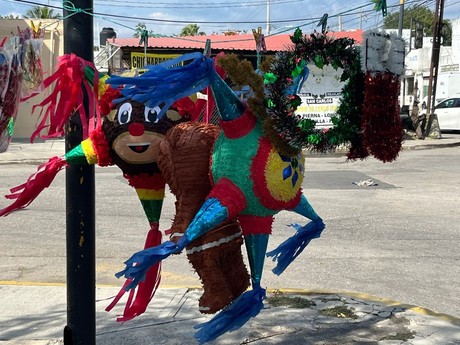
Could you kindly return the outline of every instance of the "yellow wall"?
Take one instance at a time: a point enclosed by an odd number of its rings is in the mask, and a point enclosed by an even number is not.
[[[45,77],[53,72],[58,56],[63,55],[63,22],[54,20],[40,19],[42,20],[33,20],[36,27],[41,21],[41,27],[45,29],[45,36],[42,51],[42,64]],[[32,109],[33,105],[40,103],[46,95],[43,91],[42,93],[24,102],[20,102],[18,114],[16,121],[13,139],[20,139],[29,138],[35,128],[38,116],[38,112],[32,115]],[[28,26],[30,27],[31,20],[21,19],[0,19],[0,39],[6,36],[11,37],[17,37],[18,27],[22,30]]]

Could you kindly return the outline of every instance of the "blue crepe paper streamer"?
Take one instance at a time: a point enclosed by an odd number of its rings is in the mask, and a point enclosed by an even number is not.
[[[246,292],[240,296],[218,314],[213,317],[210,321],[193,326],[195,329],[199,329],[194,336],[200,344],[206,343],[215,339],[227,332],[231,332],[240,328],[251,318],[259,314],[263,307],[263,301],[266,297],[266,290],[259,286],[254,289]]]
[[[121,90],[122,97],[114,101],[115,104],[128,99],[143,103],[152,108],[158,106],[162,109],[157,118],[161,118],[174,102],[184,97],[189,96],[206,88],[214,77],[215,72],[213,60],[198,52],[183,55],[174,59],[168,60],[157,65],[149,65],[144,67],[148,70],[143,74],[136,77],[131,77],[113,76],[105,82],[115,88],[119,86],[124,86]]]
[[[310,222],[306,226],[301,226],[298,224],[290,224],[297,230],[296,234],[289,238],[278,246],[275,250],[266,253],[267,257],[273,257],[273,261],[277,261],[277,266],[272,270],[276,275],[280,275],[297,257],[314,238],[319,238],[325,226],[322,220],[320,219]]]
[[[304,83],[308,78],[309,76],[309,69],[306,65],[300,74],[295,78],[291,87],[286,92],[287,94],[292,95],[299,94]]]
[[[172,254],[175,254],[181,252],[189,242],[186,238],[182,237],[177,243],[167,241],[157,246],[140,251],[132,255],[131,258],[125,261],[126,268],[114,275],[118,278],[123,276],[128,279],[132,279],[132,282],[125,287],[125,290],[128,291],[135,288],[140,282],[144,281],[147,272],[152,266],[166,258]]]
[[[144,281],[147,272],[152,266],[168,257],[172,254],[180,253],[190,242],[204,234],[226,220],[228,216],[228,212],[227,208],[223,206],[217,198],[210,198],[205,201],[192,222],[189,226],[184,234],[177,243],[167,241],[157,246],[142,250],[132,255],[132,257],[125,262],[126,268],[114,275],[118,278],[123,277],[133,280],[125,288],[127,291],[136,287],[140,282]]]

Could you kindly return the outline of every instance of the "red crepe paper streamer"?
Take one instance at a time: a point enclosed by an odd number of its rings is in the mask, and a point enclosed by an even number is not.
[[[140,283],[136,288],[129,291],[129,295],[124,309],[123,316],[117,318],[118,323],[128,321],[144,313],[147,307],[157,290],[161,280],[161,261],[153,266],[148,270],[144,281]],[[150,248],[161,244],[162,233],[159,230],[158,223],[153,223],[151,229],[147,236],[144,249]],[[131,280],[128,279],[112,302],[107,306],[105,310],[108,311],[112,310],[114,306],[118,303],[125,293],[126,286],[130,284]]]
[[[98,87],[99,77],[94,64],[83,59],[73,54],[68,54],[58,58],[58,65],[55,72],[43,81],[43,88],[46,89],[52,86],[52,93],[39,104],[33,107],[32,112],[38,107],[42,108],[39,117],[41,120],[36,129],[32,134],[30,140],[32,143],[37,136],[43,139],[53,138],[63,136],[65,124],[76,111],[80,111],[80,116],[83,129],[83,139],[86,139],[95,127],[100,121],[99,115],[95,122],[93,109],[98,114],[98,109],[95,109],[98,93]],[[96,71],[92,81],[85,79],[85,67],[87,66]],[[89,117],[83,104],[84,96],[84,90],[88,96]],[[47,129],[47,134],[41,134],[43,129]]]
[[[0,216],[5,216],[16,210],[27,207],[45,188],[49,187],[51,183],[54,179],[58,172],[68,165],[64,159],[59,157],[53,157],[46,163],[39,166],[36,173],[30,176],[25,183],[10,189],[11,194],[4,196],[8,199],[15,199],[14,203],[0,211]]]
[[[114,107],[113,104],[113,100],[114,100],[121,97],[122,96],[120,90],[120,88],[114,88],[110,86],[106,89],[106,90],[102,95],[99,100],[98,105],[100,114],[104,116],[109,114]]]
[[[132,175],[126,174],[122,175],[128,180],[129,185],[135,188],[148,189],[154,189],[158,190],[160,189],[164,189],[166,182],[165,178],[159,174],[151,175],[147,173]]]
[[[102,167],[109,166],[113,164],[110,153],[110,148],[106,136],[101,127],[97,127],[91,135],[91,140],[93,148],[97,156],[98,165]]]
[[[368,150],[370,154],[383,162],[390,162],[396,159],[401,149],[402,144],[403,130],[399,114],[398,98],[400,83],[398,76],[388,73],[373,73],[367,72],[365,80],[365,93],[363,105],[363,115],[362,119],[363,141],[364,145]]]
[[[171,108],[175,108],[179,114],[181,116],[185,118],[190,119],[195,122],[199,117],[207,101],[203,99],[198,99],[195,103],[188,97],[184,97],[173,103]]]

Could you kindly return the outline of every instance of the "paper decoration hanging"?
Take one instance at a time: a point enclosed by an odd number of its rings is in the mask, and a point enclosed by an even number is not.
[[[261,311],[266,292],[261,283],[265,256],[271,256],[278,263],[273,272],[280,275],[300,254],[311,240],[320,236],[325,225],[302,192],[304,158],[302,149],[312,144],[323,151],[348,140],[362,158],[373,146],[361,133],[363,96],[364,80],[356,48],[351,40],[336,41],[321,34],[313,34],[307,39],[298,29],[292,38],[296,49],[278,54],[264,78],[253,77],[254,98],[243,103],[217,73],[213,61],[199,53],[189,54],[156,66],[149,66],[143,75],[135,78],[115,77],[105,81],[112,86],[102,92],[98,107],[104,118],[81,144],[63,157],[53,157],[24,185],[12,189],[13,206],[0,210],[0,215],[6,215],[15,209],[25,207],[49,184],[56,173],[69,164],[83,164],[118,165],[129,182],[136,190],[150,225],[144,249],[127,260],[125,269],[116,275],[127,279],[122,289],[108,309],[117,304],[125,292],[130,293],[121,321],[126,321],[143,313],[160,282],[160,263],[169,256],[186,250],[190,261],[202,279],[205,293],[200,300],[200,311],[211,313],[223,308],[213,319],[197,326],[196,339],[201,343],[205,343],[241,326]],[[344,96],[333,128],[327,131],[315,129],[314,123],[299,118],[294,112],[300,103],[296,92],[308,77],[307,60],[319,67],[343,68],[342,79],[349,80],[343,90]],[[266,253],[274,216],[281,210],[290,210],[311,220],[305,225],[293,225],[296,232],[276,249]],[[186,97],[209,86],[221,117],[220,129],[214,125],[184,122],[187,118],[197,118],[195,105]],[[170,240],[162,243],[158,225],[166,181],[178,199],[177,207]],[[98,95],[97,74],[92,66],[74,57],[71,70],[80,75],[70,80],[88,82],[86,89],[91,95]],[[240,253],[243,234],[250,270],[251,290],[245,292],[248,276]],[[221,295],[209,285],[223,279],[225,293]],[[176,165],[181,163],[186,171],[197,171],[189,180]],[[205,254],[202,250],[217,241],[221,247]],[[190,147],[198,148],[197,155],[186,155]],[[241,282],[236,285],[233,274],[237,272]],[[216,261],[210,265],[206,254],[210,254]],[[82,76],[88,69],[93,72],[90,78]],[[196,186],[196,197],[188,192]],[[219,269],[226,263],[233,269]],[[226,262],[224,250],[232,259]],[[65,109],[74,111],[74,104]],[[356,114],[350,114],[352,109],[358,110]],[[60,114],[59,120],[69,115]]]

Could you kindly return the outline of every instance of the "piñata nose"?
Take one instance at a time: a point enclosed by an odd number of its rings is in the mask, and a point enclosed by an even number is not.
[[[143,135],[144,131],[144,125],[141,123],[131,123],[128,128],[129,132],[132,136],[139,136]]]

